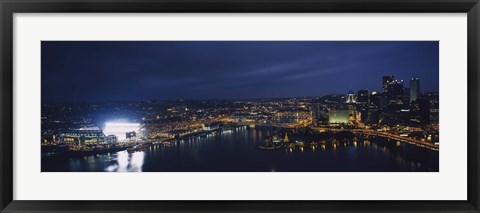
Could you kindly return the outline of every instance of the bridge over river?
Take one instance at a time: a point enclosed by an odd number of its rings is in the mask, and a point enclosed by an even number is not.
[[[386,132],[381,132],[369,129],[339,129],[335,128],[313,127],[308,127],[309,128],[314,130],[323,131],[339,132],[344,131],[350,131],[356,134],[361,134],[382,137],[405,143],[411,144],[416,146],[430,149],[435,151],[439,151],[439,146],[428,142],[408,137],[404,137],[399,135],[393,134]],[[292,124],[278,123],[236,123],[234,124],[241,125],[267,126],[273,127],[286,128],[304,128],[308,126],[304,121]]]
[[[439,150],[439,145],[437,145],[427,142],[412,138],[400,136],[400,135],[393,134],[386,132],[381,132],[369,129],[340,129],[330,128],[312,127],[312,129],[323,131],[339,132],[342,131],[350,131],[357,134],[361,134],[374,136],[387,138],[392,139],[397,141],[414,145],[421,147],[426,148],[437,151]]]

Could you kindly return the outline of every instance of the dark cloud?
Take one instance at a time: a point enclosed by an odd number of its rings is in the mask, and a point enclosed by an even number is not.
[[[43,41],[42,46],[42,99],[43,103],[60,102],[84,102],[108,100],[183,99],[232,99],[270,97],[315,96],[345,92],[351,84],[354,89],[380,90],[381,79],[382,75],[394,75],[399,79],[405,79],[408,87],[408,79],[415,76],[421,78],[421,91],[438,91],[438,42],[432,41],[335,42],[329,41]]]

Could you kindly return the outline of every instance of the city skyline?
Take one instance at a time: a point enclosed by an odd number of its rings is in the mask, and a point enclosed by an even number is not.
[[[42,172],[438,172],[440,143],[438,41],[148,41],[97,41],[42,41],[42,63],[41,156]]]
[[[42,104],[92,104],[106,102],[133,102],[154,101],[159,101],[159,102],[163,101],[167,102],[184,101],[248,101],[271,100],[281,99],[312,98],[319,98],[329,96],[343,96],[347,94],[351,91],[353,91],[355,96],[357,96],[357,93],[361,91],[366,91],[370,94],[373,92],[378,93],[382,93],[382,89],[374,90],[370,90],[367,88],[362,88],[356,89],[350,88],[352,89],[346,89],[342,94],[342,92],[327,94],[320,96],[314,96],[316,95],[308,96],[285,96],[271,97],[239,98],[221,98],[201,99],[197,99],[193,98],[189,99],[185,99],[181,98],[177,99],[156,99],[134,100],[100,100],[94,101],[72,102],[67,102],[45,103]],[[421,93],[438,93],[438,91],[421,91]],[[410,93],[410,87],[405,87],[405,89],[408,89],[408,93]],[[397,80],[403,80],[402,78]],[[414,79],[421,80],[416,78]]]
[[[421,92],[438,92],[438,42],[430,41],[417,42],[413,41],[364,42],[280,41],[276,42],[268,41],[224,41],[214,42],[210,41],[126,42],[87,42],[50,41],[42,43],[42,103],[83,103],[107,101],[174,100],[237,100],[306,97],[316,97],[334,94],[345,94],[351,86],[354,91],[365,89],[381,92],[381,78],[385,75],[394,75],[396,79],[404,80],[406,88],[411,78],[419,78],[422,83]]]

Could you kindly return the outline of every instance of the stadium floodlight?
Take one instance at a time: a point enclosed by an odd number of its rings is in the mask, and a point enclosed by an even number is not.
[[[115,135],[117,138],[117,140],[121,141],[126,139],[126,133],[129,132],[135,131],[136,133],[141,127],[142,126],[138,123],[118,122],[106,122],[105,125],[104,134],[107,135]]]

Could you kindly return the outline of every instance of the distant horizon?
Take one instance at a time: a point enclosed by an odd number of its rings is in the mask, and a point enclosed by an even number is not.
[[[113,101],[128,100],[136,101],[145,100],[230,100],[305,97],[319,97],[332,94],[342,94],[347,92],[350,86],[356,91],[363,89],[381,92],[382,76],[391,75],[400,80],[404,80],[404,87],[409,87],[409,80],[414,77],[420,78],[420,91],[439,91],[439,41],[41,41],[41,97],[43,103],[91,103],[109,100]]]
[[[282,99],[303,98],[322,98],[327,96],[340,95],[344,95],[347,93],[332,93],[334,94],[330,94],[319,96],[307,96],[285,97],[267,97],[253,98],[231,99],[159,99],[137,100],[103,100],[99,101],[81,102],[59,102],[41,103],[42,105],[47,104],[45,105],[66,104],[92,104],[106,102],[135,102],[156,101],[245,101],[252,100],[273,99]],[[422,94],[439,93],[438,91],[428,91],[426,92],[422,92]],[[370,91],[369,89],[369,92],[378,92],[376,91]]]

